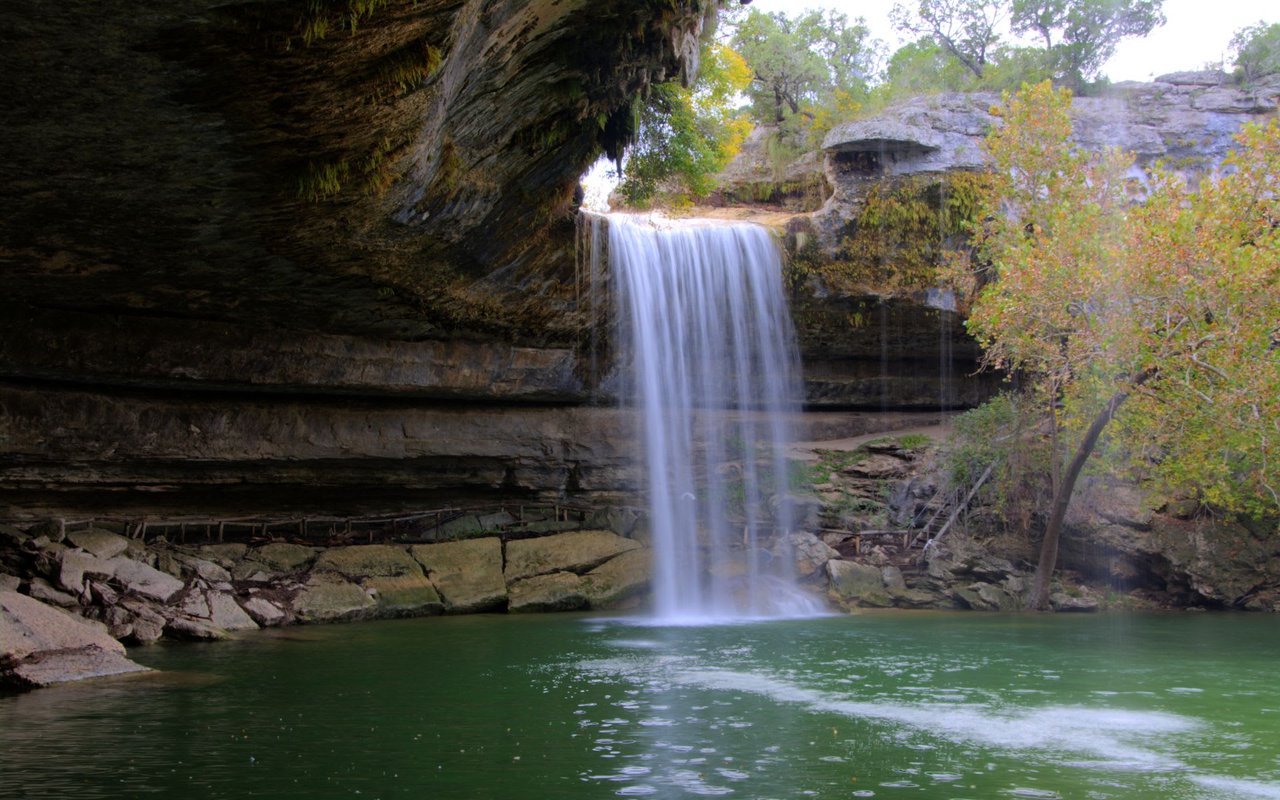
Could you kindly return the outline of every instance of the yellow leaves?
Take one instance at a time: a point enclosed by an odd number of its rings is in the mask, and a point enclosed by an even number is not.
[[[1007,99],[1002,125],[986,141],[996,172],[978,191],[978,216],[984,219],[977,258],[958,257],[952,265],[988,264],[996,277],[974,300],[967,325],[986,349],[987,361],[1060,386],[1068,416],[1087,413],[1091,403],[1127,386],[1133,376],[1155,370],[1159,376],[1145,388],[1125,429],[1135,437],[1133,451],[1150,455],[1157,443],[1162,450],[1158,469],[1182,482],[1196,482],[1211,501],[1235,509],[1280,508],[1277,443],[1280,436],[1280,314],[1280,123],[1248,127],[1237,137],[1243,147],[1227,159],[1228,169],[1191,192],[1179,175],[1153,172],[1143,204],[1131,199],[1131,157],[1121,152],[1083,153],[1070,144],[1069,97],[1042,83]]]

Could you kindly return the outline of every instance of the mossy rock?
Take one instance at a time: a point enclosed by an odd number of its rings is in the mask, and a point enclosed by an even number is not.
[[[436,615],[443,612],[444,604],[438,592],[424,574],[367,578],[362,584],[367,593],[371,593],[376,603],[376,611],[379,616],[411,616]]]
[[[620,603],[644,592],[649,588],[652,576],[652,552],[646,549],[636,549],[625,552],[582,576],[581,589],[591,607],[599,609],[617,607]]]
[[[503,608],[507,599],[507,589],[503,574],[503,557],[501,541],[496,536],[477,539],[413,546],[410,551],[415,560],[426,570],[431,581],[442,597],[446,611],[453,613],[469,613]]]
[[[356,619],[369,616],[370,611],[377,602],[360,586],[332,574],[313,575],[293,601],[293,610],[301,622],[329,622]]]
[[[277,542],[255,548],[247,553],[246,557],[265,566],[271,571],[286,572],[297,571],[311,563],[319,552],[317,548],[281,542]]]
[[[830,592],[833,598],[842,605],[856,607],[889,607],[894,604],[886,586],[881,568],[856,562],[834,559],[827,562],[826,566],[830,584]]]
[[[336,572],[349,578],[380,577],[390,577],[408,575],[422,575],[422,568],[404,548],[389,545],[359,545],[347,547],[331,548],[320,554],[312,569],[317,572]]]
[[[583,579],[577,575],[569,572],[558,572],[552,574],[536,576],[513,583],[509,590],[509,610],[514,613],[569,611],[583,609],[589,604],[583,589]]]
[[[524,578],[564,571],[579,573],[589,571],[620,554],[640,547],[639,543],[608,531],[595,530],[571,532],[536,538],[507,542],[505,576],[507,584]]]

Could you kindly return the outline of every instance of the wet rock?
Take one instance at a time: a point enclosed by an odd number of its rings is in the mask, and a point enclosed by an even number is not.
[[[387,577],[409,575],[422,575],[422,568],[406,550],[397,546],[375,544],[333,548],[328,549],[321,553],[313,566],[314,572],[335,572],[352,579],[368,577]]]
[[[418,574],[376,577],[366,578],[361,585],[376,601],[377,616],[408,616],[431,615],[443,613],[444,605],[438,592],[425,575],[419,570]]]
[[[138,644],[151,644],[162,638],[166,621],[162,619],[135,617],[131,624],[130,640]]]
[[[835,600],[843,605],[861,607],[888,607],[893,604],[886,587],[881,568],[866,564],[834,559],[827,562],[826,567],[830,583],[830,590]]]
[[[639,543],[608,531],[578,531],[531,539],[511,541],[506,544],[506,562],[504,577],[508,584],[523,578],[563,571],[585,572],[624,552],[640,548]]]
[[[69,533],[66,538],[68,542],[102,559],[111,559],[124,553],[129,548],[129,540],[122,536],[106,531],[98,529],[91,529]]]
[[[161,602],[167,602],[184,588],[184,583],[168,574],[140,562],[120,556],[106,562],[112,567],[112,576],[122,584],[127,591]]]
[[[413,546],[410,551],[413,557],[423,568],[443,599],[445,610],[451,613],[468,613],[497,609],[506,605],[507,589],[503,574],[502,543],[496,536],[453,542]]]
[[[81,619],[46,605],[35,599],[9,591],[0,590],[0,683],[27,688],[108,675],[142,671],[148,669],[126,659],[122,645],[105,632]]]
[[[301,622],[328,622],[355,619],[367,616],[370,609],[376,605],[374,599],[359,586],[332,574],[313,574],[293,600],[293,611]]]
[[[584,609],[588,604],[588,599],[583,590],[582,578],[572,572],[557,572],[516,581],[509,586],[508,610],[514,613],[531,612],[551,612]]]
[[[582,576],[580,588],[590,607],[600,609],[615,608],[625,601],[641,594],[649,588],[652,575],[652,553],[647,549],[638,549],[625,552]]]

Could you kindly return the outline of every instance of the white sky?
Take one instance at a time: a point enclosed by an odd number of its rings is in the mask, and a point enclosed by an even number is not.
[[[1121,42],[1115,55],[1102,70],[1114,82],[1125,80],[1145,81],[1161,74],[1202,68],[1207,63],[1223,60],[1230,37],[1239,29],[1262,20],[1272,23],[1280,21],[1280,3],[1275,0],[1164,0],[1164,12],[1168,22],[1144,39],[1129,39]],[[896,0],[753,0],[752,7],[768,12],[781,11],[792,15],[808,8],[833,8],[844,12],[849,18],[864,17],[874,36],[886,42],[891,53],[901,42],[887,17]],[[911,0],[905,0],[904,5],[912,6]]]

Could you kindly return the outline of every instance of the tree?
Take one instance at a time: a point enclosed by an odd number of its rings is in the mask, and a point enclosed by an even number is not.
[[[1120,40],[1132,36],[1144,36],[1166,21],[1162,11],[1163,0],[1013,0],[1011,24],[1014,32],[1037,35],[1042,41],[1057,79],[1077,89],[1096,76],[1102,65],[1113,55]]]
[[[1247,83],[1267,75],[1280,73],[1280,23],[1269,24],[1260,20],[1257,24],[1243,28],[1235,33],[1229,47],[1235,55],[1234,62],[1238,69],[1243,80]]]
[[[685,87],[675,82],[659,84],[653,90],[640,111],[635,139],[627,155],[625,177],[618,190],[633,205],[647,203],[664,183],[682,194],[703,197],[713,188],[711,179],[734,157],[752,126],[735,108],[737,96],[751,80],[751,72],[740,55],[722,44],[709,41],[703,48],[698,75],[692,87]]]
[[[814,108],[829,102],[839,93],[864,98],[877,56],[876,47],[863,20],[850,23],[846,16],[837,12],[808,11],[794,18],[780,13],[767,14],[754,9],[735,28],[732,44],[751,67],[752,79],[747,91],[754,119],[761,122],[781,123],[789,116],[801,114],[812,117]]]
[[[891,12],[891,20],[897,29],[918,36],[928,37],[954,57],[977,78],[982,78],[991,56],[999,43],[999,30],[1007,17],[1006,0],[920,0],[914,13],[902,4],[895,5]]]
[[[967,325],[985,349],[985,365],[1023,374],[1049,402],[1048,416],[1055,443],[1071,454],[1055,483],[1030,605],[1046,608],[1065,513],[1079,475],[1113,420],[1117,443],[1174,487],[1196,486],[1203,499],[1230,510],[1259,514],[1280,511],[1276,463],[1280,456],[1280,195],[1280,123],[1245,129],[1223,175],[1203,180],[1194,194],[1177,175],[1154,171],[1145,200],[1137,204],[1128,180],[1133,158],[1118,152],[1084,153],[1071,143],[1070,94],[1045,82],[1006,98],[1002,124],[986,140],[993,168],[980,192],[980,219],[984,219],[976,257],[961,257],[968,291],[975,292]]]

